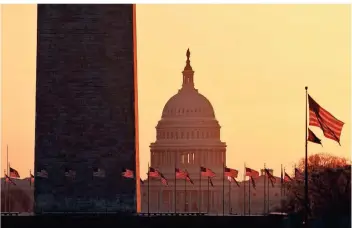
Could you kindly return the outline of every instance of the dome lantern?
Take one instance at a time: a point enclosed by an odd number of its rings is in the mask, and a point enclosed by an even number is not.
[[[186,64],[184,68],[184,71],[182,72],[183,76],[183,80],[182,89],[195,89],[194,86],[194,72],[190,63],[190,51],[188,47],[186,54],[187,60],[186,59]]]

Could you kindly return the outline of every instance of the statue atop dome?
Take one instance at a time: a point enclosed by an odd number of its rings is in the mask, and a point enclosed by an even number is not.
[[[185,71],[188,70],[192,71],[192,66],[190,64],[190,51],[188,47],[186,54],[187,59],[185,68],[184,69]]]
[[[193,75],[194,77],[194,72],[190,63],[190,51],[188,47],[186,54],[187,59],[186,62],[186,66],[184,67],[183,76],[183,83],[182,87],[185,88],[189,88],[194,90],[194,80]]]

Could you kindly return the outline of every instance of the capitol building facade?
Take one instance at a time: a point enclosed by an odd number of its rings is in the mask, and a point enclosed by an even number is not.
[[[163,185],[159,179],[148,177],[141,186],[141,199],[142,213],[172,213],[176,212],[220,214],[225,213],[250,214],[262,214],[268,208],[273,208],[280,205],[282,193],[279,183],[280,177],[274,187],[269,186],[269,191],[264,190],[264,183],[265,175],[263,171],[256,181],[256,188],[248,192],[249,182],[238,180],[239,186],[225,179],[223,170],[226,163],[226,143],[221,140],[221,127],[216,118],[213,106],[208,99],[195,88],[194,73],[190,61],[190,52],[188,49],[186,64],[182,73],[182,86],[177,93],[168,100],[163,109],[161,118],[156,127],[156,141],[150,144],[150,166],[160,171],[168,181],[168,185]],[[213,187],[209,183],[208,178],[200,176],[200,166],[210,169],[217,174],[212,179]],[[193,183],[180,179],[175,179],[175,168],[187,171]],[[266,203],[264,199],[269,198]]]

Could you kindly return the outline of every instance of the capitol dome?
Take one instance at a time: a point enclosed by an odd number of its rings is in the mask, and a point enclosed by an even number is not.
[[[181,117],[189,118],[209,118],[214,119],[215,117],[214,110],[210,102],[206,97],[199,93],[197,89],[195,89],[194,84],[194,72],[190,64],[190,52],[188,48],[186,55],[187,57],[186,65],[183,72],[183,81],[182,88],[178,92],[178,93],[171,97],[165,105],[162,114],[162,119],[173,118],[183,118]]]
[[[173,118],[182,117],[203,118],[215,118],[214,111],[212,106],[209,100],[195,89],[191,90],[180,89],[178,93],[169,99],[164,108],[162,114],[162,118]]]
[[[155,144],[163,144],[172,141],[173,143],[182,144],[186,143],[191,144],[197,144],[216,143],[220,142],[220,125],[216,119],[213,107],[209,100],[195,89],[194,82],[194,72],[190,63],[190,52],[188,48],[186,55],[187,59],[186,64],[182,73],[182,87],[178,91],[178,93],[173,96],[168,100],[163,109],[161,118],[156,127],[157,135]]]
[[[219,198],[223,190],[223,178],[221,174],[224,172],[224,164],[226,164],[226,143],[221,141],[220,132],[221,127],[216,119],[214,109],[209,100],[195,89],[194,82],[194,72],[190,63],[190,52],[188,49],[186,54],[187,58],[186,65],[182,73],[182,86],[175,95],[170,98],[166,103],[163,109],[161,117],[156,126],[156,140],[150,144],[150,162],[148,166],[158,170],[168,182],[159,183],[161,179],[149,176],[147,181],[142,186],[143,195],[142,206],[143,211],[167,211],[184,212],[191,211],[198,212],[207,210],[207,206],[213,208],[217,208],[216,200],[206,201],[206,195],[197,186],[208,186],[208,195],[211,195],[213,199]],[[209,179],[205,178],[199,178],[201,167],[206,167],[216,173],[216,177],[213,177],[211,183],[213,187],[209,189]],[[193,179],[188,183],[183,179],[176,176],[176,170],[182,170],[188,173],[189,180]]]

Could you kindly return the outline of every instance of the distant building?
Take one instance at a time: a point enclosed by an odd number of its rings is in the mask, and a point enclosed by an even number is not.
[[[214,214],[227,213],[249,214],[248,181],[245,182],[246,188],[239,180],[240,188],[234,183],[230,185],[227,179],[223,177],[223,167],[226,162],[226,143],[221,141],[220,126],[215,116],[214,108],[208,99],[195,89],[194,73],[190,61],[190,52],[187,50],[187,60],[182,75],[182,86],[178,93],[169,99],[163,109],[161,118],[156,127],[156,141],[150,144],[151,161],[150,166],[161,171],[168,180],[168,186],[163,186],[159,179],[151,178],[145,180],[142,186],[142,212],[201,212]],[[251,189],[251,214],[264,214],[264,172],[256,181],[256,189]],[[279,180],[273,188],[269,186],[269,197],[270,209],[280,204],[281,197]],[[208,180],[204,177],[200,179],[200,165],[209,168],[216,173],[216,177],[212,178],[214,187],[208,187]],[[186,169],[194,183],[194,185],[179,179],[175,180],[175,168]]]
[[[136,181],[125,181],[121,175],[122,168],[136,169],[135,127],[134,105],[135,101],[134,78],[133,5],[100,5],[76,4],[46,5],[38,5],[38,20],[36,94],[35,155],[35,213],[70,211],[124,211],[135,212],[137,207],[136,194]],[[92,176],[95,169],[103,169],[106,177]],[[48,174],[48,178],[37,178],[37,172],[44,169]],[[66,177],[65,171],[69,172]]]

